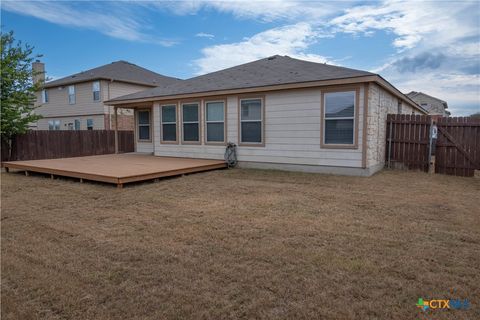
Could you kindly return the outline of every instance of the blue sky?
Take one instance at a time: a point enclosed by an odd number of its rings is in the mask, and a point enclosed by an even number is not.
[[[447,101],[454,115],[467,115],[480,111],[480,1],[421,1],[411,2],[389,1],[308,1],[288,0],[252,1],[245,2],[235,1],[76,1],[1,1],[2,30],[13,30],[17,38],[34,46],[46,64],[47,76],[57,78],[118,60],[126,60],[165,75],[186,78],[276,54],[377,72],[403,91],[422,91]]]

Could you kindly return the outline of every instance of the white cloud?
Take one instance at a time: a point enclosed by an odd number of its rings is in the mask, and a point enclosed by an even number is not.
[[[236,43],[216,45],[204,48],[202,52],[203,57],[195,61],[195,65],[198,69],[198,74],[202,74],[230,67],[274,55],[278,54],[283,55],[288,55],[292,57],[318,62],[326,62],[328,58],[312,53],[307,53],[306,51],[310,45],[316,41],[318,37],[322,36],[320,32],[316,31],[307,23],[299,23],[297,24],[271,29],[257,34],[240,42]]]
[[[170,46],[176,43],[170,40],[156,38],[142,32],[142,23],[132,13],[128,8],[123,8],[120,6],[114,6],[113,3],[109,3],[108,12],[96,5],[101,3],[90,3],[86,4],[86,2],[71,3],[67,1],[2,1],[2,10],[13,12],[18,14],[30,16],[56,24],[71,27],[83,28],[97,31],[111,37],[131,41],[156,43],[165,46]]]
[[[211,39],[213,39],[215,36],[212,34],[201,32],[199,33],[198,33],[194,36],[198,37],[201,37]]]

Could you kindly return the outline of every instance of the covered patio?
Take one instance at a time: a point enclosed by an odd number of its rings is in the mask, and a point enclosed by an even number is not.
[[[184,158],[164,157],[142,154],[130,153],[128,154],[113,154],[81,157],[54,159],[20,161],[6,162],[3,164],[7,171],[14,169],[22,171],[27,175],[31,172],[50,174],[52,179],[56,176],[61,176],[79,178],[81,182],[88,180],[116,184],[118,188],[122,188],[125,183],[136,182],[166,177],[217,169],[226,168],[226,162],[219,160],[198,159]]]

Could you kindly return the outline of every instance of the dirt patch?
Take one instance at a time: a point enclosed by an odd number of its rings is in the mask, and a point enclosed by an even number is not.
[[[431,310],[427,317],[439,319],[479,319],[480,275],[480,179],[407,172],[384,172],[368,178],[236,169],[211,172],[131,186],[119,190],[107,185],[2,173],[1,269],[2,273],[2,319],[315,319],[413,319],[425,316],[415,305],[419,297],[426,299],[465,298],[472,302],[469,310]]]

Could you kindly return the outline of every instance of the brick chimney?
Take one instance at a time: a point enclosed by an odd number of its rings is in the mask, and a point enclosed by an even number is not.
[[[45,83],[45,67],[44,63],[40,62],[40,60],[36,60],[36,61],[32,63],[32,70],[34,73],[33,77],[33,81],[35,84],[39,82]]]

